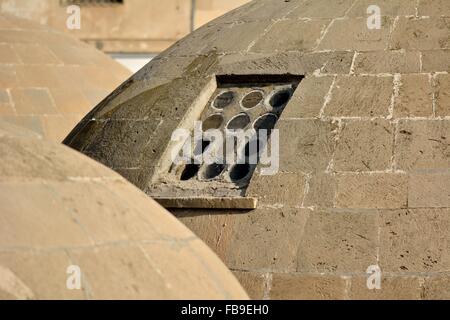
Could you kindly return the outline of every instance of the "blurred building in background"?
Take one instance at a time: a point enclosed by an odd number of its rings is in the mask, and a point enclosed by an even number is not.
[[[21,17],[34,20],[40,23],[68,33],[82,40],[95,46],[123,64],[132,71],[137,71],[153,57],[189,33],[211,20],[250,1],[247,0],[108,0],[0,0],[0,11]],[[74,13],[69,8],[74,5],[80,6],[80,28],[68,29],[67,22]]]

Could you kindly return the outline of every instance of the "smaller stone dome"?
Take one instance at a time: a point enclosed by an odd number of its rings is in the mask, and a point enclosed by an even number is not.
[[[112,171],[90,159],[64,146],[38,138],[36,134],[0,121],[0,299],[247,299],[247,295],[231,273],[207,246],[170,214],[142,192]],[[80,277],[81,290],[67,285],[73,275]]]
[[[130,72],[119,64],[98,50],[64,33],[50,29],[33,22],[7,15],[0,14],[0,119],[36,132],[48,139],[60,142],[81,119],[88,112],[119,85],[130,76]]]

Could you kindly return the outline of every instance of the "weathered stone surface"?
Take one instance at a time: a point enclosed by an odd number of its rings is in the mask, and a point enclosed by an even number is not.
[[[310,214],[307,222],[304,228],[304,233],[300,240],[297,259],[297,271],[309,273],[336,272],[365,272],[368,266],[376,264],[377,230],[377,213],[341,213],[322,211],[315,211]]]
[[[410,209],[406,210],[383,211],[380,215],[380,261],[379,265],[383,272],[408,272],[412,273],[416,272],[437,272],[440,270],[446,270],[450,262],[450,256],[448,252],[448,248],[450,241],[450,237],[447,231],[450,223],[449,213],[448,209]]]
[[[390,166],[393,153],[393,142],[394,132],[392,124],[386,120],[374,120],[372,121],[352,121],[344,122],[334,156],[334,170],[339,171],[350,171],[354,172],[363,171],[382,171],[387,170]]]
[[[450,16],[450,4],[448,1],[444,0],[421,0],[418,7],[418,12],[420,16]]]
[[[421,299],[421,286],[422,278],[415,276],[397,276],[382,276],[381,281],[381,288],[369,290],[367,286],[367,276],[353,276],[351,279],[351,285],[349,289],[349,299],[358,300],[414,300]]]
[[[388,47],[389,31],[392,24],[392,19],[387,17],[382,17],[382,27],[378,31],[377,29],[371,30],[367,28],[367,18],[363,18],[334,20],[328,31],[325,35],[318,48],[320,50],[349,50],[364,51],[383,50]]]
[[[301,86],[296,91],[289,104],[284,111],[282,115],[282,119],[312,117],[320,117],[320,112],[325,102],[325,97],[329,91],[334,77],[308,77],[301,81]]]
[[[326,207],[330,208],[334,207],[334,203],[337,186],[336,176],[333,174],[326,174],[318,173],[313,175],[308,181],[308,192],[305,197],[304,204],[305,207],[311,207],[309,206],[320,207]]]
[[[346,280],[340,276],[328,275],[290,274],[278,274],[274,273],[272,281],[272,286],[269,294],[271,299],[306,300],[341,300],[345,299]]]
[[[437,92],[436,103],[436,116],[440,116],[445,117],[450,116],[450,77],[449,73],[444,75],[438,75],[436,79]]]
[[[379,173],[370,174],[370,173],[364,174],[348,174],[338,175],[337,180],[338,182],[337,193],[335,201],[335,206],[339,208],[386,208],[393,209],[406,207],[408,195],[407,193],[408,183],[407,175],[403,174]]]
[[[291,207],[300,206],[302,203],[304,197],[305,175],[301,173],[286,173],[280,172],[274,175],[265,175],[255,174],[247,190],[247,196],[257,197],[259,199],[258,204],[260,206],[269,205],[274,206],[279,205],[283,205]],[[277,191],[279,190],[284,190],[281,192]]]
[[[399,87],[399,94],[394,103],[394,117],[430,117],[433,113],[433,93],[430,76],[421,74],[419,75],[401,75],[401,83]]]
[[[420,72],[420,52],[390,51],[374,51],[370,52],[362,52],[357,54],[355,62],[354,71],[357,74],[361,74],[401,73],[415,73]]]
[[[240,215],[235,217],[234,228],[231,241],[228,246],[233,249],[228,251],[226,262],[231,269],[256,270],[262,269],[286,272],[292,272],[296,270],[298,252],[300,240],[305,230],[305,225],[310,214],[309,210],[300,209],[259,209],[248,215]],[[264,248],[264,250],[259,250],[256,248]]]
[[[450,175],[447,168],[445,171],[433,173],[419,173],[410,175],[409,188],[409,206],[413,208],[433,208],[450,207]]]
[[[314,120],[287,120],[279,122],[280,146],[280,170],[290,172],[304,172],[323,171],[327,168],[332,156],[334,148],[334,139],[338,125],[328,121]]]
[[[265,290],[267,279],[267,274],[253,272],[239,271],[233,271],[233,273],[239,281],[248,294],[251,299],[256,300],[261,300],[266,297],[264,297]]]
[[[435,274],[437,275],[425,277],[424,282],[422,286],[423,287],[422,292],[422,299],[433,300],[446,300],[450,299],[450,290],[449,286],[450,282],[450,278],[448,274]]]
[[[282,20],[277,22],[272,26],[269,29],[255,44],[251,49],[252,52],[268,52],[272,53],[275,49],[276,52],[296,51],[308,50],[314,48],[318,43],[321,33],[325,28],[328,21],[320,20],[305,21],[301,20]],[[280,37],[279,35],[283,34],[286,36]]]
[[[450,22],[450,17],[432,18],[426,17],[417,19],[413,17],[400,17],[391,37],[389,48],[393,50],[405,49],[406,50],[425,50],[446,49],[450,49],[450,30],[449,26]]]
[[[336,81],[332,90],[330,100],[326,106],[324,111],[326,116],[345,117],[362,117],[387,116],[389,113],[389,109],[391,102],[391,97],[393,93],[393,77],[353,76],[339,76]]]
[[[297,8],[290,13],[287,17],[300,18],[335,18],[344,16],[344,15],[354,2],[353,0],[339,0],[331,2],[331,3],[325,0],[306,0],[301,3]]]
[[[403,120],[399,122],[398,133],[396,141],[396,164],[398,169],[405,170],[436,169],[448,169],[450,165],[450,121],[444,120],[421,120],[417,121]]]
[[[440,50],[422,51],[422,70],[425,72],[450,72],[450,59],[448,59],[450,54],[450,50],[449,49],[445,50]]]
[[[379,0],[375,3],[371,0],[360,0],[355,2],[354,6],[353,6],[347,16],[354,17],[368,17],[367,8],[372,5],[377,5],[381,11],[381,15],[386,16],[390,16],[394,17],[399,16],[412,16],[416,14],[416,5],[414,1],[404,0]]]

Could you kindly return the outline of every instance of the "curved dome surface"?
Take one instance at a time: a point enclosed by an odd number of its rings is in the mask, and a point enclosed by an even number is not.
[[[30,21],[3,14],[0,14],[0,119],[36,132],[49,140],[61,142],[70,131],[89,111],[121,83],[127,79],[130,75],[129,71],[99,51],[61,32],[53,30]]]
[[[27,134],[24,130],[15,128],[0,121],[0,295],[0,299],[246,299],[247,295],[231,273],[208,247],[169,213],[131,184],[114,172],[90,159],[64,146],[35,137],[34,133]],[[79,291],[76,286],[78,282],[81,286]]]
[[[208,24],[171,47],[134,76],[94,109],[75,129],[64,142],[114,169],[151,196],[160,169],[167,166],[166,153],[173,130],[184,125],[199,104],[203,104],[213,82],[228,77],[232,80],[250,75],[259,79],[291,75],[304,76],[277,123],[280,139],[280,164],[278,174],[263,177],[256,171],[245,194],[259,199],[258,207],[252,211],[178,209],[173,211],[188,227],[209,244],[235,273],[253,298],[386,299],[415,299],[448,298],[450,227],[449,208],[450,170],[450,59],[450,2],[445,0],[406,1],[402,0],[376,1],[377,7],[369,0],[261,0],[252,2]],[[369,290],[367,270],[380,270],[381,288]]]

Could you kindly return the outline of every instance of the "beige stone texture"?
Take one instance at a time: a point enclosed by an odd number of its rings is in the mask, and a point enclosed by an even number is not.
[[[162,194],[196,196],[220,194],[216,201],[203,199],[210,207],[199,209],[186,207],[171,210],[175,216],[203,240],[236,275],[253,299],[427,299],[448,297],[448,273],[450,262],[448,250],[449,154],[449,29],[446,1],[368,0],[293,0],[289,1],[257,0],[249,3],[199,28],[162,53],[100,104],[65,141],[66,144],[114,169],[149,195]],[[245,79],[269,81],[269,77],[289,77],[293,75],[303,77],[276,124],[279,135],[279,171],[273,176],[261,176],[262,165],[258,165],[248,185],[225,190],[215,179],[199,188],[194,180],[188,187],[177,179],[164,181],[171,164],[167,156],[173,149],[169,142],[171,134],[179,127],[191,127],[190,121],[203,111],[218,86]],[[213,207],[231,195],[258,201],[257,209]],[[371,291],[365,285],[369,265],[379,265],[382,272],[382,289]],[[367,9],[372,3],[381,6],[382,29],[372,30],[367,27]],[[6,67],[0,68],[0,75],[12,82],[24,78],[24,70],[16,74]],[[108,239],[112,234],[98,233],[96,240]],[[126,231],[118,226],[116,233],[125,237]],[[82,75],[70,71],[73,78],[82,79]],[[39,83],[39,79],[29,76],[30,82]],[[207,0],[197,2],[206,9]],[[64,105],[70,111],[73,105]]]
[[[368,209],[373,208],[389,208],[387,209],[403,208],[407,206],[408,192],[408,176],[404,174],[380,173],[365,173],[361,174],[344,174],[338,176],[337,189],[335,201],[335,206],[339,208],[364,208]]]
[[[450,22],[450,17],[435,17],[437,18],[426,17],[417,19],[413,17],[401,17],[396,27],[393,31],[389,47],[392,50],[397,50],[401,49],[410,50],[425,50],[448,49],[450,48],[450,30],[449,26]]]
[[[325,96],[329,91],[334,78],[332,77],[308,77],[303,80],[301,86],[296,91],[292,99],[282,115],[282,119],[296,118],[319,117],[322,108],[325,102]]]
[[[381,289],[368,289],[367,285],[368,275],[364,276],[353,276],[351,279],[351,283],[348,294],[348,298],[354,300],[418,300],[422,298],[422,278],[415,276],[383,276],[381,280]]]
[[[281,20],[272,25],[269,29],[250,49],[251,52],[273,52],[273,48],[276,48],[276,51],[280,52],[295,51],[309,50],[316,47],[321,34],[327,25],[327,20],[308,21],[298,20]],[[279,34],[284,34],[284,37],[280,37]]]
[[[267,285],[268,278],[268,274],[248,272],[242,271],[233,271],[233,273],[239,281],[246,291],[251,299],[257,300],[261,300],[265,298],[265,294]]]
[[[424,74],[417,75],[413,74],[411,75],[405,75],[401,76],[398,96],[396,97],[394,107],[394,117],[404,118],[415,117],[430,117],[433,113],[433,95],[432,80],[430,75]]]
[[[450,147],[449,143],[450,137],[450,122],[447,120],[420,120],[416,121],[410,120],[400,120],[398,127],[398,132],[396,140],[396,152],[395,157],[397,169],[403,170],[449,169],[450,165]]]
[[[398,73],[416,73],[420,72],[421,58],[421,52],[391,51],[372,51],[370,52],[362,52],[357,54],[354,67],[354,72],[357,74],[367,74]],[[445,59],[441,59],[443,62]],[[424,60],[423,63],[425,65]]]
[[[301,120],[282,120],[279,124],[279,135],[286,137],[280,141],[279,154],[280,152],[280,170],[288,172],[298,172],[305,173],[319,171],[325,171],[331,160],[334,148],[334,138],[336,134],[337,124],[330,121],[299,119]]]
[[[444,74],[442,75],[438,75],[436,79],[436,87],[437,85],[436,92],[437,90],[436,99],[436,111],[435,109],[436,116],[445,117],[450,117],[450,74]]]
[[[273,274],[272,284],[269,295],[271,299],[278,300],[282,299],[303,300],[341,300],[345,299],[346,280],[342,277],[331,275],[326,275],[322,276],[318,275],[298,274]]]
[[[389,32],[390,28],[393,23],[392,18],[386,17],[382,17],[382,25],[381,29],[373,29],[371,30],[367,28],[367,18],[356,18],[337,20],[333,20],[332,24],[328,27],[328,31],[324,36],[318,47],[319,50],[345,50],[368,51],[375,51],[387,49],[389,38]]]
[[[376,264],[377,260],[376,254],[377,240],[377,215],[373,213],[353,212],[354,213],[330,212],[318,210],[310,214],[309,218],[304,228],[303,235],[301,238],[297,255],[297,272],[316,273],[336,272],[349,273],[365,272],[368,266]]]
[[[73,128],[82,118],[89,111],[130,75],[128,71],[105,55],[67,35],[47,28],[33,22],[16,18],[9,15],[1,15],[5,25],[0,31],[0,104],[0,119],[35,131],[51,141],[61,142]],[[9,11],[4,7],[13,4],[0,1],[2,12]]]
[[[0,293],[0,299],[217,299],[246,299],[247,295],[232,274],[208,247],[169,213],[116,173],[88,158],[62,145],[49,142],[33,133],[0,121],[0,207]],[[69,266],[78,266],[81,273],[81,289],[71,291],[67,286]]]
[[[325,115],[335,117],[344,116],[353,117],[351,116],[363,117],[388,116],[393,92],[393,78],[389,76],[385,77],[361,76],[339,76],[336,81],[332,89],[329,101],[326,105],[324,111]]]
[[[406,210],[383,211],[380,215],[380,268],[386,272],[420,273],[445,271],[450,259],[447,253],[450,239],[447,231],[450,223],[448,209],[408,209]]]
[[[391,165],[391,161],[393,153],[394,131],[393,125],[388,120],[375,120],[371,121],[349,121],[344,123],[340,133],[339,140],[336,147],[334,158],[334,170],[339,171],[348,171],[352,172],[367,171],[383,171],[389,169]]]

